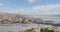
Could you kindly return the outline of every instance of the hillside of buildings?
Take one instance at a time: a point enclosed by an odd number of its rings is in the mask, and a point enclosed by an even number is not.
[[[60,26],[60,23],[54,23],[54,21],[50,21],[49,19],[49,21],[45,21],[41,18],[37,18],[30,16],[18,14],[6,13],[0,13],[0,24],[13,24],[18,23],[22,24],[31,23],[42,24],[46,25],[45,24],[49,25]]]
[[[43,19],[39,18],[30,17],[25,15],[15,14],[4,13],[0,13],[0,24],[8,24],[19,23],[23,23],[34,22],[43,22]]]

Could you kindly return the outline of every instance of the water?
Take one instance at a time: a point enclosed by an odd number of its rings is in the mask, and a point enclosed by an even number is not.
[[[31,24],[21,24],[17,25],[15,24],[8,26],[2,26],[1,24],[0,28],[0,32],[4,32],[11,31],[22,31],[28,29],[40,27],[47,27],[52,25],[48,25],[38,24],[33,23]]]
[[[55,15],[39,15],[41,16],[37,16],[35,17],[41,18],[46,21],[54,21],[56,23],[60,23],[60,16],[55,16],[57,15],[53,16]]]

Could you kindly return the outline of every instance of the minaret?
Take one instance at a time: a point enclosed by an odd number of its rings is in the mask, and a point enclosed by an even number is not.
[[[33,32],[40,32],[40,28],[38,27],[39,28],[34,28]]]
[[[40,26],[36,29],[38,29],[38,32],[41,32],[40,29],[41,31],[41,27]]]
[[[41,32],[40,29],[41,31],[41,27],[39,25],[36,29],[35,27],[33,31],[36,32]]]

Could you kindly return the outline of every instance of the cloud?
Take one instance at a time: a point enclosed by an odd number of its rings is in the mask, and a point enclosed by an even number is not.
[[[21,8],[17,10],[18,9],[14,9],[7,12],[9,13],[18,13],[28,15],[48,15],[52,14],[50,15],[55,14],[60,14],[60,4],[51,4],[47,5],[42,5],[34,6],[31,8]]]
[[[18,9],[12,9],[7,12],[10,13],[15,13],[20,14],[29,15],[33,12],[29,10],[31,9],[27,8],[20,8]]]
[[[60,14],[60,4],[54,4],[56,5],[51,4],[53,5],[43,5],[39,6],[41,5],[37,6],[35,6],[31,9],[36,13],[41,14]]]
[[[3,6],[3,3],[0,3],[0,7]]]
[[[37,2],[42,0],[26,0],[30,3],[32,3]]]
[[[55,14],[60,14],[60,4],[51,4],[49,5],[40,5],[32,7],[32,9],[28,8],[21,8],[18,10],[14,9],[8,12],[11,13],[18,13],[28,15],[48,15],[52,14],[50,15]]]
[[[16,11],[10,11],[7,13],[16,13]]]

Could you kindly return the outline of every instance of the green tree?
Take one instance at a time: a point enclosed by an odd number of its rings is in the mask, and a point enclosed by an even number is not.
[[[51,32],[55,32],[52,30],[48,31]]]
[[[43,29],[41,29],[41,32],[55,32],[52,30],[50,30],[47,28]]]

